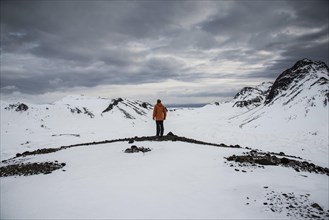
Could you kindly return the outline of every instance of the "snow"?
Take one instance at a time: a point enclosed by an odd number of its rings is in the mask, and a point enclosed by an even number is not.
[[[85,147],[73,148],[51,154],[35,156],[28,159],[33,162],[58,160],[67,162],[66,172],[56,171],[50,175],[42,175],[26,177],[6,178],[1,179],[2,190],[1,201],[1,218],[28,219],[97,219],[101,218],[114,219],[142,218],[147,219],[219,219],[234,218],[243,219],[258,218],[262,219],[285,218],[284,213],[276,214],[267,211],[262,202],[266,202],[264,186],[268,186],[272,191],[280,192],[311,193],[318,202],[328,208],[328,202],[322,195],[327,192],[328,176],[307,174],[309,178],[302,177],[295,171],[278,167],[270,167],[245,173],[237,172],[224,164],[224,157],[246,151],[241,149],[223,149],[215,147],[183,143],[163,142],[142,142],[137,144],[153,149],[150,153],[125,154],[121,152],[129,145],[125,143],[104,144],[92,147]],[[291,182],[301,183],[292,187]],[[250,200],[250,205],[245,204]]]
[[[280,96],[268,105],[261,105],[252,109],[233,107],[235,100],[217,105],[211,104],[196,109],[169,109],[168,116],[165,122],[165,133],[172,132],[177,135],[213,143],[223,143],[227,145],[239,145],[243,148],[223,148],[179,142],[160,142],[154,141],[134,142],[139,147],[149,147],[151,152],[127,154],[123,151],[132,145],[124,142],[75,147],[51,153],[12,159],[12,163],[58,161],[66,166],[47,175],[0,177],[1,193],[1,219],[169,219],[300,219],[301,216],[279,204],[275,208],[281,211],[274,212],[263,202],[268,202],[270,195],[277,198],[284,193],[294,193],[298,198],[309,193],[310,203],[318,203],[325,211],[329,209],[329,179],[326,175],[296,171],[290,168],[278,166],[266,166],[265,168],[239,167],[237,171],[227,163],[225,158],[234,154],[239,155],[249,151],[245,147],[297,156],[317,165],[329,168],[328,149],[328,105],[324,105],[321,85],[315,88],[311,86],[318,79],[314,78],[303,82],[298,91],[291,89],[293,93]],[[140,136],[154,136],[155,124],[152,118],[152,108],[142,108],[142,102],[123,99],[110,112],[103,112],[113,100],[81,96],[69,96],[55,103],[46,105],[37,105],[26,103],[30,108],[26,111],[5,110],[11,104],[1,100],[1,161],[15,157],[16,153],[44,148],[54,148],[74,144]],[[265,83],[256,88],[263,90],[273,84]],[[84,107],[95,117],[83,113]],[[299,93],[292,101],[286,103],[294,94]],[[71,110],[77,108],[81,110],[80,114]]]

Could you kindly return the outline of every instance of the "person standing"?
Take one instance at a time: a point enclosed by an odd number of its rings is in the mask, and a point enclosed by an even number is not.
[[[154,107],[153,112],[153,120],[157,121],[156,122],[156,136],[161,137],[162,137],[164,132],[164,128],[163,121],[166,119],[167,111],[166,107],[162,105],[160,98],[159,100],[158,98],[157,103]]]

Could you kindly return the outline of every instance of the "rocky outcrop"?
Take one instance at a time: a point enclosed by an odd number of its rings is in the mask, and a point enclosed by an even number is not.
[[[94,118],[95,116],[94,114],[85,107],[82,107],[82,111],[79,107],[69,107],[71,106],[67,104],[68,108],[70,109],[71,113],[84,114],[88,115],[90,118]]]
[[[11,104],[7,107],[5,107],[6,110],[10,110],[15,109],[15,111],[20,112],[27,111],[29,108],[26,104],[22,103],[18,103],[16,104]]]
[[[282,73],[279,76],[275,81],[269,92],[268,96],[266,97],[265,104],[269,104],[270,103],[279,96],[281,95],[285,96],[285,93],[289,92],[288,89],[291,92],[298,92],[297,89],[302,89],[303,80],[305,77],[308,82],[308,78],[312,79],[317,77],[317,72],[324,72],[328,76],[329,72],[329,68],[324,62],[318,61],[313,61],[309,59],[304,59],[299,61],[292,67],[286,70]],[[322,77],[321,83],[329,85],[328,83],[328,79]]]
[[[102,114],[108,112],[116,110],[118,110],[125,118],[130,119],[136,119],[139,115],[144,116],[146,116],[152,108],[152,105],[148,103],[144,102],[136,101],[132,101],[125,99],[119,98],[117,99],[113,99],[111,103],[109,105],[102,113]]]
[[[114,106],[116,106],[121,102],[124,100],[121,98],[117,98],[119,99],[113,99],[111,104],[109,104],[109,105],[102,113],[108,112],[112,110]]]
[[[263,83],[255,87],[244,87],[241,91],[236,94],[233,100],[234,102],[233,107],[237,107],[241,108],[245,107],[250,108],[254,108],[259,106],[263,104],[268,94],[269,90],[272,85],[272,83],[267,82],[269,83]]]

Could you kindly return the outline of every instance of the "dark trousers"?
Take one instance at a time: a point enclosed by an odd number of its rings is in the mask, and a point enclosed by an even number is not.
[[[163,136],[164,130],[163,120],[157,120],[156,123],[156,136]]]

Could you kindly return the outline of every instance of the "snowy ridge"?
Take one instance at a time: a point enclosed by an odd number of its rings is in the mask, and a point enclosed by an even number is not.
[[[140,101],[131,101],[124,99],[111,111],[103,112],[113,103],[112,99],[90,97],[79,95],[81,96],[69,96],[52,104],[38,105],[24,102],[23,104],[29,107],[26,111],[16,111],[17,106],[23,103],[19,102],[14,104],[1,101],[1,159],[6,159],[16,153],[46,147],[58,147],[58,145],[74,144],[78,141],[103,140],[109,138],[117,138],[118,134],[117,129],[128,130],[125,128],[144,127],[140,130],[136,130],[136,135],[143,135],[145,129],[152,129],[144,124],[151,120],[151,105]],[[15,105],[16,107],[8,108]],[[126,135],[130,136],[128,132]],[[11,146],[17,146],[16,148]]]
[[[249,109],[251,109],[259,106],[263,104],[266,98],[273,83],[267,82],[265,82],[254,88],[252,87],[247,87],[243,88],[240,92],[235,95],[234,99],[234,103],[233,107],[241,107],[239,108],[245,107]]]
[[[328,83],[329,69],[327,65],[323,62],[319,61],[313,61],[309,59],[304,59],[299,61],[291,68],[284,71],[276,80],[271,88],[271,89],[265,103],[268,104],[276,100],[281,99],[290,95],[290,99],[286,100],[286,104],[290,102],[297,95],[303,90],[307,89],[310,90],[315,84],[319,79],[324,87],[325,91],[321,88],[319,88],[320,92],[328,93]],[[293,92],[295,94],[292,96]]]
[[[308,59],[304,59],[299,61],[291,68],[283,72],[276,80],[273,84],[267,83],[265,87],[261,83],[262,91],[259,87],[253,88],[248,87],[243,89],[237,94],[232,102],[234,102],[233,106],[241,107],[245,107],[249,110],[234,118],[241,121],[240,127],[247,125],[255,127],[264,127],[267,123],[271,123],[277,130],[279,126],[288,125],[290,121],[299,121],[296,123],[303,123],[310,126],[302,126],[302,129],[310,130],[327,126],[323,121],[324,117],[328,116],[324,113],[329,110],[327,105],[329,96],[329,73],[328,68],[324,62],[314,62]],[[310,127],[313,123],[314,127]]]
[[[132,101],[125,99],[119,98],[117,99],[113,99],[112,101],[106,109],[102,111],[102,114],[108,112],[115,111],[115,109],[119,111],[123,114],[125,118],[132,119],[136,119],[136,117],[132,115],[139,115],[143,116],[147,115],[150,110],[152,109],[152,105],[148,103],[139,101]],[[130,110],[129,111],[129,112],[125,110],[126,109]]]

